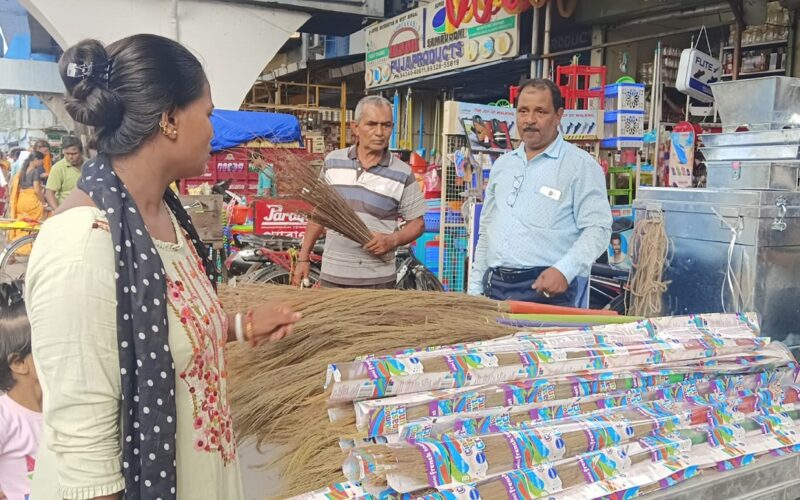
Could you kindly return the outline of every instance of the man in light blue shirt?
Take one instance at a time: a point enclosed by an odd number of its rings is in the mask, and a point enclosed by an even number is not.
[[[564,140],[558,131],[563,111],[561,92],[552,81],[539,79],[526,82],[521,86],[517,104],[517,126],[521,136],[521,144],[519,148],[502,156],[493,164],[482,211],[479,239],[469,283],[469,294],[485,295],[498,300],[520,300],[561,305],[587,307],[587,282],[592,263],[607,249],[611,233],[612,217],[606,193],[605,178],[600,166],[589,154]]]

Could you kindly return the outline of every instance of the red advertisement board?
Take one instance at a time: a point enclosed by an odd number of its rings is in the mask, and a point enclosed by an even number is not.
[[[303,201],[291,199],[259,199],[254,202],[254,233],[261,235],[267,234],[301,239],[304,235],[306,226],[306,218],[299,212],[310,210],[310,206]]]

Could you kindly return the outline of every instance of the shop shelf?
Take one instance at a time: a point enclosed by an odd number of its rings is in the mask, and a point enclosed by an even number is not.
[[[751,48],[756,48],[763,47],[784,45],[788,43],[788,39],[778,39],[780,40],[775,40],[756,43],[749,44],[745,44],[741,46],[742,49]],[[734,50],[734,46],[725,46],[722,50]]]
[[[760,76],[777,75],[781,75],[786,73],[786,69],[777,69],[773,70],[770,70],[754,72],[740,72],[739,77],[749,76]],[[725,77],[732,78],[733,74],[723,74],[722,77],[725,78]]]
[[[601,148],[606,149],[623,149],[632,148],[637,149],[643,147],[643,140],[641,135],[637,137],[608,137],[602,140],[600,144]]]

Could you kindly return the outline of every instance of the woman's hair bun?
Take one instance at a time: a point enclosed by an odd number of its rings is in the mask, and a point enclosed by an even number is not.
[[[59,72],[67,90],[65,106],[71,117],[80,123],[91,126],[113,129],[119,126],[123,118],[125,107],[121,97],[113,90],[112,81],[113,64],[104,46],[98,40],[84,40],[71,47],[62,55],[59,65]]]

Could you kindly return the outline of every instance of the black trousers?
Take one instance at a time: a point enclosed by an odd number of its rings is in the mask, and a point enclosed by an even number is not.
[[[577,280],[573,280],[564,294],[548,297],[531,288],[539,276],[548,267],[537,267],[525,269],[516,269],[501,267],[488,269],[483,278],[484,290],[484,295],[495,300],[510,300],[539,303],[559,306],[574,307],[579,292]]]

